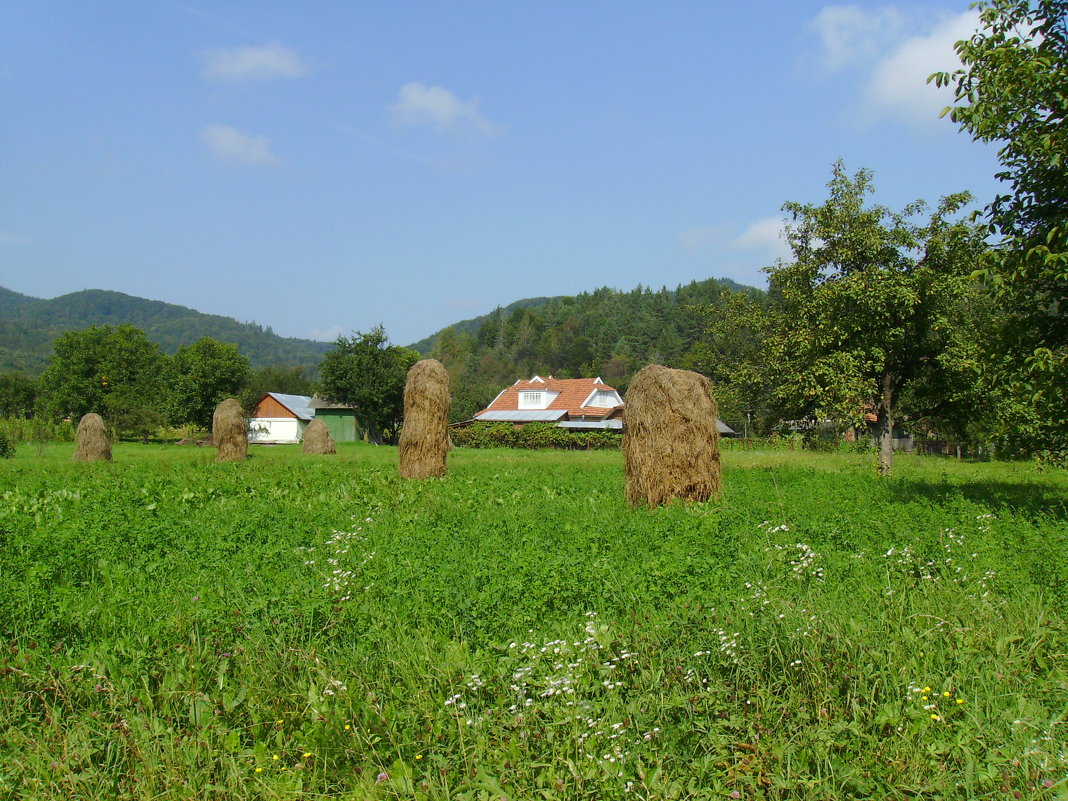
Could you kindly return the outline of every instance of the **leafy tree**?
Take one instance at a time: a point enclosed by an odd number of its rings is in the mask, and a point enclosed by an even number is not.
[[[0,416],[28,418],[32,416],[37,396],[37,381],[31,377],[16,371],[6,371],[0,374]]]
[[[118,387],[105,398],[103,414],[107,424],[120,438],[135,438],[147,443],[165,422],[164,416],[158,404],[151,403],[136,386]]]
[[[191,345],[180,346],[177,351],[168,361],[167,369],[168,399],[168,416],[173,423],[195,425],[202,428],[210,427],[213,412],[218,403],[227,398],[237,395],[248,382],[251,372],[246,358],[234,344],[220,342],[209,337],[203,337]]]
[[[129,325],[110,326],[105,325],[61,334],[53,343],[54,352],[39,382],[40,397],[45,409],[53,414],[77,419],[89,412],[107,413],[107,397],[117,392],[122,395],[123,406],[128,409],[138,406],[158,409],[161,404],[161,370],[162,358],[157,345],[147,339],[144,331]]]
[[[757,431],[766,432],[780,417],[772,407],[769,390],[777,384],[780,366],[768,362],[763,348],[765,339],[772,329],[767,295],[727,290],[712,303],[702,305],[697,309],[707,322],[704,331],[695,336],[693,344],[680,361],[681,367],[706,374],[713,382],[720,418],[726,421],[743,422],[742,431],[748,433],[755,421]]]
[[[1032,449],[1047,448],[1068,455],[1068,233],[1068,65],[1068,0],[992,0],[979,4],[981,28],[974,36],[955,45],[964,68],[954,73],[940,72],[931,77],[939,85],[955,84],[955,105],[944,112],[977,140],[1001,144],[998,155],[1003,169],[995,175],[1009,186],[1010,192],[996,197],[985,209],[990,232],[1002,237],[986,270],[986,279],[1006,314],[999,351],[993,361],[1008,368],[1001,373],[1011,395],[1030,403],[1039,423],[1023,432]]]
[[[420,357],[420,353],[407,348],[391,345],[382,326],[377,326],[367,333],[355,332],[351,338],[338,337],[333,350],[328,351],[320,365],[322,393],[326,400],[353,406],[363,427],[369,431],[373,441],[396,442],[403,415],[403,394],[407,371]]]
[[[954,298],[942,308],[939,327],[936,333],[938,346],[931,357],[918,364],[914,378],[901,390],[900,407],[908,412],[910,429],[929,440],[956,442],[958,457],[965,446],[989,443],[991,432],[1004,427],[1006,420],[1020,421],[1017,405],[1008,403],[985,363],[986,345],[996,333],[999,315],[989,293],[977,282],[970,280],[954,284]]]
[[[865,197],[873,191],[871,172],[862,169],[850,179],[840,162],[834,166],[829,198],[820,205],[789,202],[783,207],[793,220],[786,229],[794,260],[767,269],[774,314],[764,348],[766,363],[775,364],[779,380],[771,395],[796,415],[861,423],[865,413],[876,413],[881,473],[892,471],[892,435],[902,393],[922,375],[930,386],[940,386],[946,363],[953,317],[968,277],[984,247],[978,228],[950,218],[971,198],[965,193],[945,198],[922,226],[911,221],[926,209],[922,202],[914,202],[898,213],[881,206],[864,206]]]
[[[317,384],[303,367],[271,366],[252,371],[244,387],[237,397],[245,409],[251,411],[255,404],[268,392],[312,396],[318,391]]]
[[[454,387],[468,370],[472,352],[476,344],[476,336],[458,331],[454,326],[450,326],[439,332],[430,353],[431,357],[441,362],[448,372]]]

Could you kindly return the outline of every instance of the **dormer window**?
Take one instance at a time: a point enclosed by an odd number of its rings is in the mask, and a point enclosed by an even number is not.
[[[519,394],[519,409],[540,409],[545,408],[545,393],[541,391],[521,391]]]

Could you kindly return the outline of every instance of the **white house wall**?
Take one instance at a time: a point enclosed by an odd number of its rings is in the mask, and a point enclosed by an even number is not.
[[[252,418],[249,423],[249,433],[248,438],[250,443],[269,444],[291,444],[300,442],[306,425],[303,421],[293,418]]]

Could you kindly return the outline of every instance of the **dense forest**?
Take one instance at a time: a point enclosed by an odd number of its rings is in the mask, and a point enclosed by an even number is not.
[[[607,383],[624,392],[633,374],[646,364],[657,363],[672,366],[691,366],[707,350],[704,346],[709,313],[736,292],[760,302],[765,292],[724,279],[707,279],[672,289],[641,287],[626,292],[606,287],[574,296],[557,297],[530,304],[522,302],[461,325],[450,326],[420,344],[423,353],[441,361],[449,371],[454,389],[453,420],[465,420],[485,406],[504,386],[536,374],[564,377],[600,376]]]

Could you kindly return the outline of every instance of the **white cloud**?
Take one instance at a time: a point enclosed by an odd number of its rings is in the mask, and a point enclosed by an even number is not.
[[[279,44],[270,44],[265,46],[253,47],[249,46],[209,50],[201,54],[203,65],[201,75],[207,79],[228,82],[238,82],[248,80],[279,78],[296,78],[307,74],[309,70],[294,51]]]
[[[321,329],[312,328],[306,336],[311,340],[328,342],[334,342],[342,335],[343,327],[339,325],[335,325],[327,328]]]
[[[214,155],[226,162],[255,166],[277,164],[279,161],[270,150],[269,140],[265,137],[245,134],[229,126],[220,124],[210,124],[203,128],[200,135],[202,141]]]
[[[479,113],[476,101],[463,102],[450,91],[441,87],[428,87],[416,81],[404,85],[400,88],[397,102],[388,107],[391,123],[397,126],[428,126],[441,133],[480,137],[493,137],[503,132],[503,128],[487,120]]]
[[[953,47],[956,41],[968,38],[976,31],[978,24],[978,11],[970,10],[954,17],[943,19],[928,33],[914,36],[902,42],[886,54],[876,65],[864,90],[862,112],[867,118],[894,117],[922,125],[938,125],[940,110],[952,102],[953,91],[951,86],[940,88],[926,82],[929,76],[936,71],[953,71],[961,66]]]
[[[926,83],[933,72],[954,70],[961,66],[953,47],[956,41],[970,37],[978,26],[978,11],[972,10],[950,16],[906,12],[892,6],[864,9],[857,5],[825,6],[808,25],[820,40],[819,60],[830,71],[849,71],[860,79],[861,87],[850,114],[861,123],[870,124],[882,119],[892,118],[923,127],[933,127],[939,124],[940,110],[952,102],[952,89]]]
[[[904,18],[900,11],[892,6],[865,11],[856,5],[828,6],[822,9],[808,26],[819,34],[822,46],[822,60],[825,67],[836,70],[872,59],[898,36],[904,24]]]
[[[781,259],[787,260],[793,256],[784,234],[784,220],[779,217],[769,217],[752,222],[743,233],[731,242],[731,247],[738,249],[760,251],[772,260]]]

